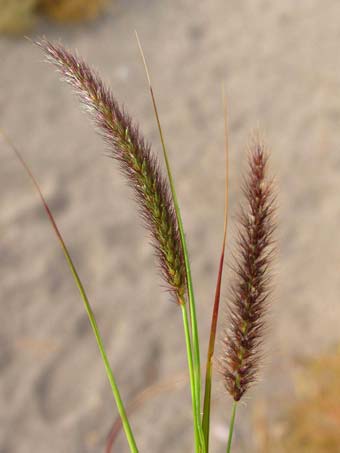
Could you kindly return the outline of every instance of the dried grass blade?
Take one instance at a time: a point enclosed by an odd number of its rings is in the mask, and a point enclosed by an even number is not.
[[[215,294],[213,310],[211,322],[210,335],[208,350],[206,367],[205,388],[202,425],[205,439],[206,451],[209,451],[210,414],[211,400],[212,374],[212,360],[214,353],[215,346],[217,325],[219,312],[222,276],[223,272],[227,233],[228,215],[229,177],[229,157],[228,134],[227,103],[224,87],[223,85],[222,91],[224,118],[225,153],[225,195],[224,218],[224,224],[222,245]]]

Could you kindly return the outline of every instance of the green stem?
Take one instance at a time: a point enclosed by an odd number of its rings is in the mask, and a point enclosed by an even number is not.
[[[203,431],[200,419],[201,401],[201,380],[200,359],[199,338],[196,312],[196,308],[190,263],[187,245],[184,230],[181,214],[176,192],[169,161],[166,147],[153,92],[150,85],[150,90],[157,122],[162,145],[170,186],[174,203],[175,211],[179,229],[185,264],[188,289],[189,308],[190,318],[190,324],[192,336],[192,344],[194,379],[195,403],[195,417],[199,419],[198,426],[201,450],[203,452],[205,452],[205,444]]]
[[[194,387],[195,401],[195,419],[199,419],[197,428],[198,428],[200,443],[200,450],[205,453],[205,444],[203,431],[201,421],[201,380],[200,359],[199,338],[195,302],[191,270],[187,246],[182,219],[170,165],[167,150],[161,125],[157,106],[145,57],[137,32],[136,37],[144,65],[147,78],[155,116],[159,133],[165,162],[171,191],[178,225],[185,263],[188,292],[190,319],[190,323],[192,339],[192,346],[191,346],[193,361]]]
[[[233,435],[235,420],[237,404],[237,403],[234,399],[233,403],[231,417],[229,429],[229,434],[227,448],[226,453],[230,453],[231,451],[231,447]]]
[[[75,281],[77,285],[83,301],[92,329],[96,339],[97,343],[105,368],[106,372],[112,391],[122,422],[129,446],[132,453],[138,453],[138,450],[126,412],[122,399],[110,365],[97,324],[96,320],[87,297],[81,281],[74,266],[73,262],[62,240],[61,241],[64,254],[70,268]]]
[[[188,317],[185,303],[182,303],[181,306],[183,322],[185,338],[187,354],[190,384],[192,402],[194,421],[194,426],[195,448],[195,452],[199,451],[200,440],[199,439],[199,434],[197,420],[197,415],[195,399],[195,391],[194,372],[193,365],[192,350],[190,332]]]
[[[125,408],[121,398],[120,393],[111,368],[97,324],[95,317],[80,278],[77,272],[71,257],[51,211],[46,201],[38,183],[25,160],[15,146],[3,131],[0,130],[0,135],[2,135],[6,142],[15,154],[30,178],[37,191],[53,229],[59,241],[68,265],[81,296],[94,334],[96,339],[97,343],[105,368],[106,372],[112,391],[118,410],[129,446],[132,453],[138,453],[138,449],[130,426]]]

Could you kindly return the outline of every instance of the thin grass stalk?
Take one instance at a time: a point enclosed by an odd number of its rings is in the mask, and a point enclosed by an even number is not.
[[[200,448],[203,453],[205,452],[205,444],[203,431],[201,423],[201,381],[200,358],[199,338],[197,320],[195,298],[189,257],[182,218],[170,165],[167,148],[165,142],[164,136],[161,125],[157,106],[151,82],[151,80],[146,60],[137,32],[136,37],[144,65],[147,78],[154,112],[160,137],[163,153],[176,214],[182,247],[184,255],[184,260],[186,272],[186,277],[188,289],[189,310],[192,341],[191,340],[194,374],[194,378],[195,422],[199,437]]]
[[[196,398],[195,391],[194,368],[193,363],[192,348],[189,323],[187,311],[186,304],[182,304],[181,306],[183,323],[185,339],[189,374],[191,395],[193,415],[194,419],[194,424],[193,422],[194,430],[195,448],[195,452],[199,452],[201,442],[200,438],[198,422],[199,418],[197,412]]]
[[[180,236],[184,254],[184,258],[188,288],[189,313],[190,319],[191,339],[193,362],[194,379],[193,383],[194,387],[194,397],[196,417],[196,423],[198,432],[200,439],[200,445],[203,452],[205,451],[204,444],[204,437],[200,419],[201,397],[201,380],[200,361],[199,340],[194,292],[192,279],[190,262],[188,252],[183,225],[176,193],[172,175],[168,158],[168,154],[165,145],[163,133],[161,127],[152,87],[150,87],[153,103],[162,144],[163,152],[170,183],[171,190],[173,197],[176,215],[178,222]]]
[[[214,303],[211,323],[209,343],[207,357],[205,383],[205,389],[203,409],[203,415],[202,424],[205,441],[206,451],[209,451],[210,416],[211,404],[212,371],[212,361],[215,348],[217,325],[219,313],[221,286],[223,272],[227,233],[228,215],[228,198],[229,192],[228,188],[229,184],[229,163],[228,140],[227,107],[225,92],[223,85],[222,94],[223,101],[224,121],[225,151],[225,194],[224,217],[224,222],[222,247],[219,264]]]
[[[80,294],[100,352],[111,388],[124,429],[131,453],[138,453],[138,449],[134,437],[127,415],[118,387],[110,365],[95,317],[81,280],[58,227],[46,200],[35,177],[19,151],[4,133],[0,129],[0,133],[14,153],[31,180],[40,198],[51,225],[57,237],[70,270],[73,278],[76,284]]]
[[[236,415],[237,403],[238,402],[234,401],[233,402],[231,413],[231,417],[229,426],[229,430],[227,446],[226,453],[230,453],[231,451],[232,442],[234,430]]]
[[[197,320],[195,299],[192,279],[190,262],[188,252],[183,225],[176,193],[173,181],[163,136],[159,121],[157,109],[156,108],[158,125],[161,136],[163,151],[166,163],[175,208],[184,255],[184,260],[185,264],[188,289],[189,310],[191,333],[192,340],[191,338],[193,360],[194,380],[194,389],[196,413],[196,423],[199,436],[200,448],[203,453],[205,453],[205,446],[203,430],[201,423],[201,417],[200,413],[201,409],[201,378],[200,357],[199,338]]]
[[[153,383],[142,390],[134,397],[132,401],[128,402],[126,406],[126,410],[129,417],[135,412],[147,401],[158,396],[159,394],[171,391],[176,388],[180,388],[185,386],[188,380],[187,373],[181,372],[169,378]],[[122,427],[121,418],[118,416],[114,422],[107,438],[107,441],[105,453],[112,453],[113,446]]]

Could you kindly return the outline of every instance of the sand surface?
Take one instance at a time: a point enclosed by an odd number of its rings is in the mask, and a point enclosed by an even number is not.
[[[242,174],[251,130],[259,126],[271,152],[271,169],[276,178],[278,190],[278,249],[275,284],[265,360],[259,385],[253,389],[240,409],[235,439],[235,452],[263,451],[254,418],[258,412],[273,423],[295,396],[293,381],[297,363],[330,349],[339,342],[340,298],[340,59],[340,3],[328,0],[269,1],[117,0],[107,16],[89,25],[70,28],[41,24],[31,38],[44,34],[80,52],[109,82],[118,100],[123,102],[159,154],[161,149],[133,29],[139,30],[150,66],[183,213],[192,262],[198,308],[203,357],[205,357],[223,221],[224,171],[221,83],[224,79],[229,103],[230,140],[231,242]],[[173,380],[187,369],[180,312],[162,289],[149,242],[138,217],[132,197],[113,161],[103,157],[105,148],[68,88],[61,84],[53,68],[43,63],[42,53],[27,40],[0,38],[0,126],[13,138],[36,174],[65,238],[91,300],[124,400],[128,401],[148,385],[163,379]],[[59,247],[32,186],[12,154],[0,144],[0,283],[1,305],[0,354],[0,453],[103,453],[106,436],[117,412],[84,309]],[[147,400],[131,418],[141,453],[192,452],[191,412],[188,387],[180,386]],[[230,403],[220,380],[215,383],[211,448],[214,453],[225,452]],[[120,435],[114,452],[128,452],[124,435]]]

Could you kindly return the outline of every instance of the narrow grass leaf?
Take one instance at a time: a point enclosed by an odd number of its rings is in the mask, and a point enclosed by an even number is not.
[[[210,414],[211,404],[212,371],[212,361],[214,353],[216,337],[217,325],[219,313],[220,300],[222,276],[223,272],[227,233],[228,213],[229,161],[228,138],[227,109],[227,104],[224,86],[222,96],[223,100],[225,143],[225,161],[226,165],[225,174],[225,196],[224,219],[224,224],[222,245],[216,286],[214,303],[210,330],[210,334],[206,366],[205,389],[202,424],[204,434],[206,449],[207,453],[209,450]]]
[[[131,452],[134,453],[139,453],[136,444],[122,399],[108,359],[93,311],[78,273],[75,267],[64,240],[46,200],[35,177],[30,168],[18,150],[9,138],[0,129],[0,133],[23,167],[33,184],[39,196],[46,213],[54,231],[58,239],[66,260],[71,273],[81,295],[88,317],[91,326],[104,364],[106,372],[111,388],[121,419]]]
[[[205,445],[200,413],[201,409],[201,381],[200,358],[199,337],[197,321],[196,308],[190,263],[188,251],[182,219],[173,177],[171,170],[168,154],[163,132],[161,125],[157,106],[151,82],[150,74],[148,68],[144,52],[140,40],[136,31],[136,37],[144,65],[148,81],[151,98],[160,138],[169,181],[177,220],[184,257],[188,290],[189,310],[191,334],[190,347],[192,351],[193,367],[193,381],[192,386],[194,389],[194,401],[195,407],[194,411],[195,417],[195,430],[198,431],[198,437],[199,449],[205,453]],[[189,343],[187,340],[187,347],[189,347]],[[188,315],[183,313],[183,317]],[[197,447],[197,438],[196,445]]]
[[[127,413],[131,420],[131,415],[135,413],[140,407],[150,400],[162,394],[182,387],[187,384],[187,374],[182,372],[168,378],[166,378],[152,384],[140,391],[131,401],[127,403],[126,408]],[[121,418],[117,417],[113,424],[107,439],[106,449],[105,453],[112,453],[114,444],[122,428]]]

